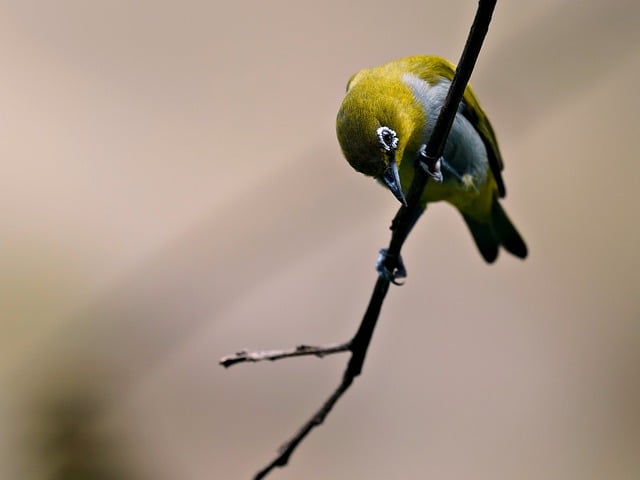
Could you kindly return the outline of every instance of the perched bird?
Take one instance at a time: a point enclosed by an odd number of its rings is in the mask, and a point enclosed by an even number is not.
[[[362,70],[351,77],[347,86],[347,91],[337,116],[337,135],[343,154],[354,169],[377,180],[388,188],[401,203],[406,204],[405,197],[413,178],[416,161],[429,140],[455,71],[455,67],[445,59],[435,56],[410,56],[376,67]],[[500,245],[517,257],[526,258],[527,248],[522,238],[505,213],[498,199],[506,195],[501,173],[503,164],[493,129],[470,87],[467,86],[453,123],[443,154],[432,171],[428,171],[435,181],[428,182],[419,201],[423,212],[429,202],[445,200],[457,208],[465,221],[483,258],[490,263],[496,259]]]

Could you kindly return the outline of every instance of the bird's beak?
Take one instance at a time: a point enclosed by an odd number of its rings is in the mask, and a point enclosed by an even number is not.
[[[401,187],[398,169],[396,162],[392,160],[389,164],[388,169],[383,173],[382,179],[386,185],[397,199],[405,206],[407,206],[407,203]]]

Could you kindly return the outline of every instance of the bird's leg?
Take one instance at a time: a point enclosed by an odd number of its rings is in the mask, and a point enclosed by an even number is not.
[[[376,271],[383,277],[395,285],[401,285],[404,283],[397,280],[406,278],[407,274],[402,258],[399,254],[393,257],[389,256],[388,249],[384,248],[379,251],[379,255],[376,262]],[[398,230],[399,220],[399,215],[392,221],[391,229],[393,232],[393,237],[392,241],[398,241],[402,245],[417,221],[425,209],[419,207],[410,212],[410,219],[403,230]]]

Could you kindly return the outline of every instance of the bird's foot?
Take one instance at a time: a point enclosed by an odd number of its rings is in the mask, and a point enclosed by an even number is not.
[[[437,159],[429,157],[426,153],[426,144],[423,144],[419,150],[418,164],[432,179],[439,183],[443,183],[443,175],[441,169],[442,165],[443,157]]]
[[[399,282],[398,279],[407,278],[407,272],[403,262],[401,256],[398,256],[392,269],[390,270],[385,266],[388,256],[387,257],[388,250],[384,248],[379,251],[379,255],[376,264],[376,270],[381,276],[395,285],[403,285],[404,282]]]

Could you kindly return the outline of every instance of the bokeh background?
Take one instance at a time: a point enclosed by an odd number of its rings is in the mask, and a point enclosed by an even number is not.
[[[386,244],[397,201],[370,180],[353,172],[342,158],[335,139],[334,120],[348,77],[359,69],[409,54],[436,53],[457,61],[476,7],[475,1],[184,1],[18,1],[0,5],[0,479],[249,479],[338,383],[347,356],[220,368],[218,358],[241,348],[272,348],[345,340],[354,332],[374,284],[377,249]],[[636,1],[498,1],[497,11],[472,81],[496,128],[506,164],[507,210],[529,243],[530,256],[524,263],[504,254],[490,267],[483,263],[457,213],[447,205],[432,206],[406,244],[407,285],[390,290],[362,377],[274,479],[431,478],[444,479],[637,479],[640,475],[640,221],[639,212],[640,4]]]

